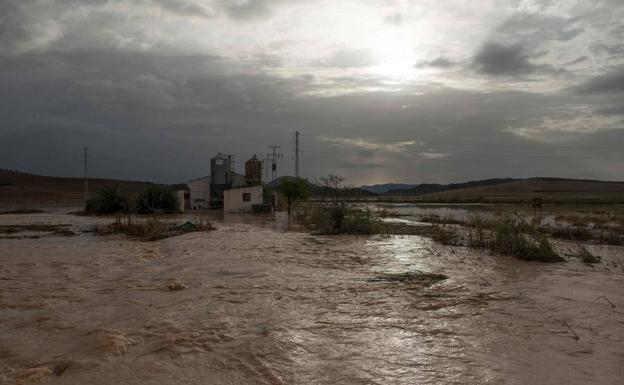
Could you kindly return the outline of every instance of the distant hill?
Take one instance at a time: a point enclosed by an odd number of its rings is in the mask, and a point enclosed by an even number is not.
[[[517,181],[521,179],[504,178],[502,179],[490,179],[460,183],[442,184],[424,184],[414,185],[413,187],[405,189],[396,189],[387,191],[386,194],[391,195],[399,195],[403,196],[418,195],[422,195],[445,191],[462,189],[467,188],[499,185]]]
[[[415,187],[418,185],[412,184],[390,183],[385,184],[367,185],[360,186],[361,189],[377,194],[384,194],[390,191],[400,191],[410,189]]]
[[[342,193],[345,197],[355,198],[368,197],[376,196],[377,194],[373,193],[362,188],[353,187],[353,188],[344,189]],[[295,177],[290,176],[282,176],[266,184],[266,187],[273,189],[278,188],[283,180]],[[318,197],[323,195],[323,188],[313,183],[310,183],[310,190],[312,197]]]
[[[418,200],[433,202],[507,202],[528,201],[535,197],[541,197],[547,202],[617,202],[624,203],[624,182],[618,182],[554,178],[528,178],[530,179],[512,180],[508,182],[479,184],[479,181],[469,182],[470,186],[456,189],[457,184],[452,188],[441,191],[410,195]],[[403,197],[409,198],[411,196],[403,195]],[[395,193],[402,196],[401,192]]]
[[[83,178],[55,177],[36,175],[28,173],[4,169],[0,169],[0,203],[7,205],[17,205],[31,202],[36,203],[81,204],[83,197]],[[125,192],[138,193],[154,183],[148,182],[93,178],[89,180],[89,189],[91,197],[100,188],[111,185],[119,185]]]

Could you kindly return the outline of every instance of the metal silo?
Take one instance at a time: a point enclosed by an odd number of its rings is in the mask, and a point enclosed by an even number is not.
[[[262,183],[263,166],[261,161],[260,161],[255,154],[252,158],[245,162],[245,175],[246,181],[248,185],[258,185]]]
[[[223,206],[223,192],[231,187],[232,179],[232,170],[231,166],[232,162],[230,157],[221,153],[219,153],[211,159],[211,175],[210,198],[210,202],[211,208],[218,208]]]
[[[211,159],[211,183],[215,186],[226,186],[230,183],[231,169],[230,164],[230,160],[228,156],[221,153],[219,153]]]

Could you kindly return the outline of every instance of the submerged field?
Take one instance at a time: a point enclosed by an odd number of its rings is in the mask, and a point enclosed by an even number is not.
[[[567,261],[554,264],[523,261],[463,247],[444,246],[422,236],[318,236],[299,231],[287,231],[285,218],[241,216],[214,220],[216,231],[196,232],[148,243],[114,234],[95,235],[92,227],[109,223],[113,219],[81,217],[59,213],[0,215],[0,227],[18,229],[0,243],[0,384],[164,384],[538,384],[620,384],[624,378],[624,247],[588,244],[587,248],[602,259],[597,264],[587,264],[566,252],[578,246],[576,242],[555,241]],[[394,206],[401,221],[416,221],[433,210]],[[449,211],[458,218],[463,211]]]

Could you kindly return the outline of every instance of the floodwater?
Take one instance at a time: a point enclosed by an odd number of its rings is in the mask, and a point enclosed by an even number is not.
[[[189,234],[152,243],[131,241],[122,236],[97,236],[87,232],[95,224],[108,221],[56,213],[0,216],[0,225],[31,224],[67,224],[78,236],[39,233],[39,238],[0,239],[0,383],[5,384],[539,384],[620,384],[624,382],[624,248],[593,246],[591,251],[602,256],[602,263],[588,266],[573,258],[562,264],[531,263],[438,245],[421,236],[323,237],[295,231],[284,231],[283,219],[242,217],[219,219],[216,231]],[[393,281],[382,277],[405,272],[445,274],[446,280]],[[562,243],[563,249],[576,246]]]

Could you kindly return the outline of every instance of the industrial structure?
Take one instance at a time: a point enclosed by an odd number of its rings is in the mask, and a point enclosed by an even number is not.
[[[189,197],[190,209],[195,210],[217,209],[222,208],[227,212],[240,212],[267,211],[267,207],[263,207],[263,162],[255,155],[245,162],[245,175],[240,175],[234,171],[234,155],[219,153],[210,160],[210,175],[205,177],[192,180],[186,183],[190,191]]]
[[[234,186],[224,191],[224,212],[258,212],[265,211],[263,207],[264,195],[263,196],[262,174],[263,166],[261,162],[255,154],[252,158],[245,162],[245,186]]]

